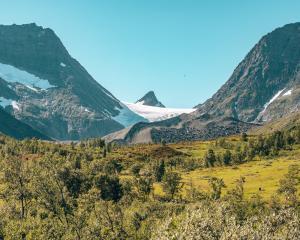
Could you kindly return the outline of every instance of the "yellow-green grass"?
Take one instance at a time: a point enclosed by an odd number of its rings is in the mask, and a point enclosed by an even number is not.
[[[191,182],[199,191],[210,191],[208,180],[211,177],[217,177],[223,179],[226,186],[223,193],[235,187],[237,181],[240,177],[244,177],[245,179],[244,189],[246,198],[250,198],[254,195],[258,193],[266,200],[270,199],[271,196],[275,194],[278,188],[280,179],[284,178],[284,175],[288,173],[288,169],[290,165],[300,165],[300,150],[299,145],[295,150],[282,152],[280,156],[269,159],[260,159],[236,166],[220,167],[201,169],[185,173],[181,171],[182,181],[184,184],[184,188],[181,195],[185,195],[185,191],[190,185]],[[161,184],[155,184],[155,194],[162,195],[163,193]]]
[[[292,151],[280,151],[280,155],[275,157],[261,158],[257,158],[253,161],[236,166],[222,167],[217,167],[205,169],[201,168],[194,171],[186,172],[180,171],[184,185],[183,191],[180,193],[185,196],[187,187],[188,189],[191,182],[195,187],[201,191],[210,191],[208,180],[211,177],[215,177],[222,178],[225,183],[226,187],[223,191],[223,194],[229,190],[234,188],[237,180],[241,177],[245,177],[244,191],[245,189],[245,197],[248,198],[258,193],[267,201],[272,195],[276,194],[280,181],[288,171],[289,166],[295,164],[300,165],[300,146],[296,145]],[[196,142],[192,142],[173,144],[168,145],[175,149],[188,154],[190,157],[202,160],[208,149],[212,148],[217,152],[221,152],[225,151],[224,148],[218,147],[215,145],[215,141],[200,141]],[[137,152],[147,152],[158,147],[158,145],[143,145],[136,147],[127,147],[120,150],[119,154],[130,151],[134,154]],[[239,136],[235,136],[226,138],[226,142],[234,146],[241,143]],[[164,195],[161,184],[155,182],[154,187],[154,193],[157,195]],[[123,175],[128,176],[129,172]]]

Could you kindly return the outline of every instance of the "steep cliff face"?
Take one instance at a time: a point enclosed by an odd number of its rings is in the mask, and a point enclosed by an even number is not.
[[[11,109],[6,106],[6,110],[20,120],[54,139],[67,140],[71,139],[75,140],[95,136],[102,136],[111,132],[124,128],[123,118],[119,121],[114,119],[124,110],[124,106],[108,91],[104,88],[73,58],[70,55],[60,40],[51,29],[40,27],[34,24],[26,24],[22,25],[0,26],[0,97],[2,97],[2,103],[11,101]]]

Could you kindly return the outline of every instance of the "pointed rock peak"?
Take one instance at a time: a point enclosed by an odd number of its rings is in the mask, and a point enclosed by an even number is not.
[[[137,101],[136,103],[143,105],[158,107],[166,108],[165,107],[160,101],[159,102],[154,92],[153,91],[149,91],[146,95]]]

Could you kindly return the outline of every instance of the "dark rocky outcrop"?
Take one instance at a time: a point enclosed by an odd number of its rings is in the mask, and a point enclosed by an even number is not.
[[[158,100],[154,92],[153,91],[149,91],[149,92],[136,102],[136,103],[140,103],[140,104],[149,106],[160,107],[165,108],[165,106],[159,101]]]

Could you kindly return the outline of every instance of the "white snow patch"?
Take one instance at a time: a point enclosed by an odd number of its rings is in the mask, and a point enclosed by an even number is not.
[[[140,103],[131,103],[123,102],[130,110],[143,117],[151,122],[159,121],[168,119],[185,113],[187,114],[195,111],[197,109],[186,109],[168,108],[156,107],[143,105]]]
[[[10,105],[12,105],[13,100],[4,98],[5,97],[0,97],[0,106],[2,106],[4,108]]]
[[[29,89],[33,91],[38,92],[39,92],[39,90],[35,88],[28,85],[24,85]]]
[[[18,110],[20,110],[20,108],[17,102],[16,101],[12,101],[12,105],[13,109]]]
[[[265,112],[265,111],[271,103],[275,101],[281,94],[285,89],[283,89],[279,91],[271,98],[271,100],[264,105],[264,109],[263,109],[262,113]]]
[[[43,90],[46,90],[56,86],[51,85],[48,80],[42,79],[38,77],[23,70],[21,70],[13,66],[6,64],[4,64],[0,63],[0,77],[4,79],[5,81],[10,82],[16,83],[20,83],[28,87],[29,86],[33,88],[39,88]]]
[[[20,110],[19,104],[15,101],[10,99],[7,99],[3,97],[0,97],[0,106],[2,106],[4,108],[8,106],[12,106],[14,110]]]
[[[144,105],[144,102],[146,101],[143,100],[141,101],[136,102],[137,105]]]
[[[66,64],[62,62],[60,64],[61,67],[66,67]]]
[[[292,94],[292,90],[294,89],[291,89],[289,90],[282,95],[284,96],[288,96]]]
[[[119,111],[119,114],[116,116],[112,117],[112,119],[122,124],[123,126],[128,127],[135,124],[139,122],[147,122],[149,121],[145,118],[134,112],[127,107],[126,104],[122,103],[119,104],[122,106],[122,109],[116,108],[115,109]]]
[[[282,92],[285,91],[285,88],[279,91],[272,97],[270,101],[269,101],[264,105],[264,109],[258,114],[256,120],[254,121],[266,121],[262,118],[263,116],[263,115],[270,104],[274,102],[280,95],[281,97]]]

